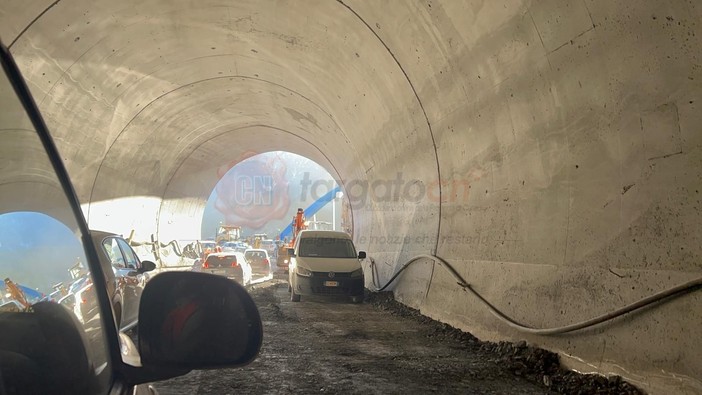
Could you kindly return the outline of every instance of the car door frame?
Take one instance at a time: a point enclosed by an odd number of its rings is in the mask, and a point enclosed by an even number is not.
[[[93,241],[78,198],[59,152],[44,120],[16,63],[4,43],[0,42],[0,62],[5,73],[35,130],[38,137],[51,164],[69,205],[79,231],[88,266],[92,273],[93,278],[105,278],[105,271],[100,263],[97,247]],[[103,314],[112,310],[106,283],[102,281],[94,281],[94,286],[100,311],[100,316],[112,375],[110,385],[111,393],[119,393],[123,389],[129,389],[134,387],[124,380],[130,367],[122,362],[120,350],[119,334],[111,314]]]

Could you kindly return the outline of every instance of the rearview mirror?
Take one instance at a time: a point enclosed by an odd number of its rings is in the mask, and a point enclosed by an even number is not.
[[[295,256],[294,248],[287,248],[287,250],[288,256],[293,257]]]
[[[358,259],[361,260],[365,259],[366,257],[367,256],[365,251],[359,251],[358,254]]]
[[[151,271],[155,269],[156,268],[156,264],[154,262],[147,260],[145,260],[141,262],[141,268],[139,269],[139,273],[142,273]]]
[[[243,287],[224,277],[204,273],[190,272],[165,272],[155,276],[146,284],[141,297],[138,329],[141,360],[145,367],[167,367],[189,369],[201,369],[243,366],[253,361],[258,354],[262,341],[262,325],[259,313],[251,297]]]

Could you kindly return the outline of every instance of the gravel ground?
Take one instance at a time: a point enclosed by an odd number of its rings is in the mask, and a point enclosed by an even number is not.
[[[619,376],[606,377],[592,374],[580,374],[566,369],[560,366],[558,354],[542,349],[530,346],[523,342],[516,343],[504,342],[495,343],[481,341],[470,334],[422,315],[416,310],[395,301],[391,292],[369,294],[367,300],[377,309],[387,311],[391,314],[409,318],[427,326],[433,339],[440,342],[447,341],[456,341],[469,348],[479,356],[486,359],[499,361],[500,365],[519,377],[523,377],[532,382],[541,384],[552,392],[563,394],[645,394],[641,390],[626,382]]]
[[[364,304],[353,304],[345,298],[339,299],[304,297],[301,303],[290,303],[286,280],[276,279],[257,286],[250,291],[259,308],[264,326],[264,341],[259,357],[250,365],[237,369],[194,371],[184,376],[154,384],[162,395],[201,394],[286,394],[290,393],[395,394],[422,394],[426,393],[463,394],[641,394],[639,390],[617,377],[608,378],[594,375],[582,375],[560,368],[557,354],[522,344],[481,342],[471,335],[426,317],[394,300],[391,293],[368,294]]]

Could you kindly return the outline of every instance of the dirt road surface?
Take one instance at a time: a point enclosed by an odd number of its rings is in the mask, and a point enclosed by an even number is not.
[[[346,298],[335,299],[303,297],[300,303],[290,303],[286,280],[276,279],[255,286],[251,292],[259,308],[264,326],[264,341],[259,357],[250,365],[237,369],[194,371],[187,375],[155,384],[161,395],[224,394],[424,394],[429,393],[452,394],[543,394],[562,393],[585,394],[639,394],[638,390],[620,379],[580,375],[560,369],[556,355],[524,344],[482,342],[470,335],[425,317],[393,300],[391,293],[369,294],[363,304],[353,304]]]

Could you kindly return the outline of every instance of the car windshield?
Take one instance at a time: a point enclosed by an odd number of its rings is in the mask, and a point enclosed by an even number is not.
[[[356,254],[354,246],[351,240],[347,239],[333,238],[305,238],[300,240],[299,253],[299,257],[315,257],[338,258],[355,258]]]

